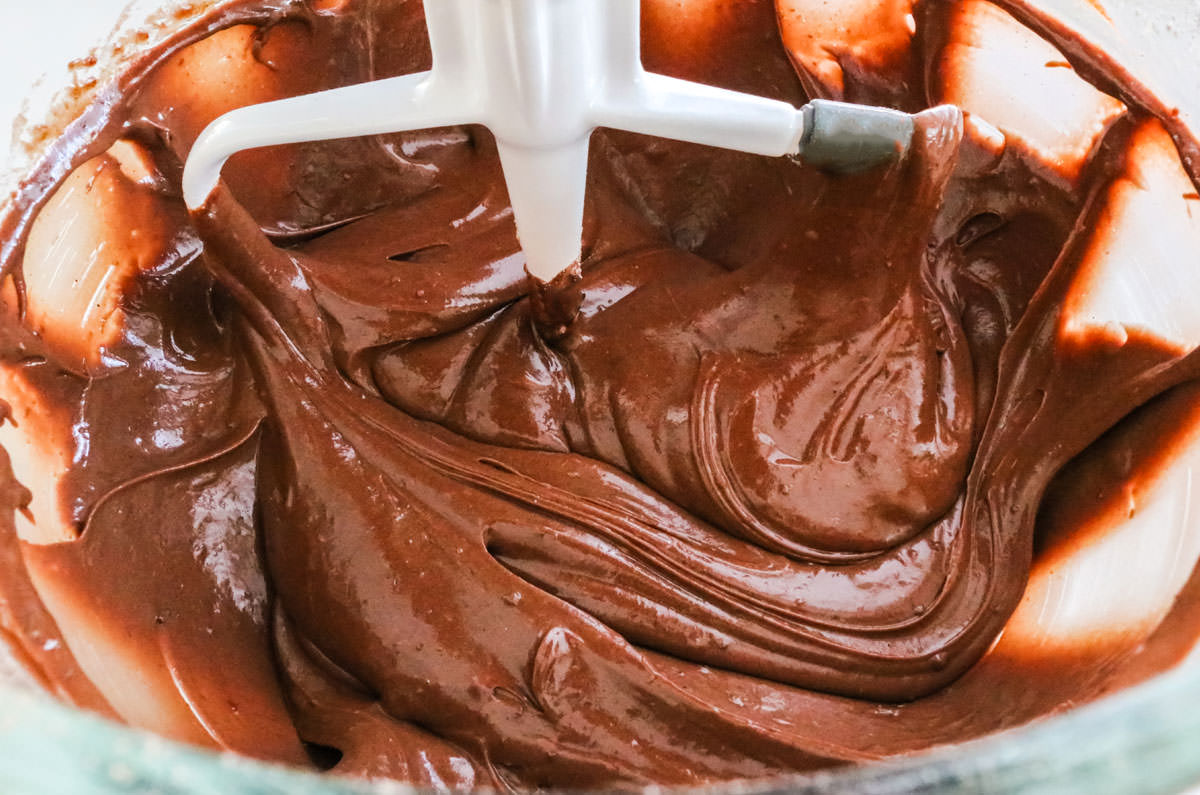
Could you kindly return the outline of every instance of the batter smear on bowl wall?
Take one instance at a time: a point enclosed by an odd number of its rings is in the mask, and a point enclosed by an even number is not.
[[[1092,3],[965,0],[644,1],[644,60],[652,71],[802,105],[813,97],[884,105],[919,114],[911,148],[895,165],[839,176],[806,165],[602,130],[593,140],[581,279],[532,296],[493,139],[472,126],[239,153],[203,211],[189,215],[179,190],[182,165],[201,130],[232,108],[430,68],[424,13],[417,0],[232,2],[198,16],[128,67],[51,147],[0,216],[0,394],[4,399],[0,597],[2,635],[63,700],[174,739],[310,768],[443,788],[706,784],[867,762],[979,737],[1073,707],[1170,669],[1190,652],[1200,633],[1200,537],[1183,494],[1200,459],[1200,279],[1196,139],[1178,114],[1082,30],[1113,25]]]

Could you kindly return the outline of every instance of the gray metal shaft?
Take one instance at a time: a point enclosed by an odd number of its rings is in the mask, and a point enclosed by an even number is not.
[[[805,132],[801,140],[799,155],[806,163],[838,173],[854,173],[864,171],[903,157],[910,147],[915,128],[913,117],[909,114],[889,109],[822,100],[814,100],[803,108],[805,123]]]

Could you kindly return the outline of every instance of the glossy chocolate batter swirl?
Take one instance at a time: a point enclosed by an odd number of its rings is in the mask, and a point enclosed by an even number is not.
[[[229,107],[426,68],[429,57],[419,2],[352,0],[346,2],[240,3],[201,17],[129,71],[53,149],[2,220],[10,288],[0,350],[16,400],[69,432],[57,482],[61,536],[23,488],[8,491],[19,518],[6,554],[5,629],[52,687],[75,702],[178,738],[267,758],[438,787],[684,784],[773,775],[904,753],[1022,723],[1169,666],[1179,637],[1123,649],[1076,648],[1050,673],[992,650],[1025,593],[1047,489],[1063,503],[1118,481],[1094,473],[1109,461],[1153,460],[1170,442],[1160,420],[1196,403],[1189,385],[1130,413],[1197,376],[1191,351],[1133,331],[1119,341],[1061,336],[1069,294],[1119,187],[1148,151],[1192,151],[1191,135],[1128,76],[1024,2],[881,3],[856,32],[821,2],[647,3],[645,51],[650,69],[799,103],[816,94],[922,109],[910,156],[886,170],[835,177],[805,166],[601,131],[594,140],[584,260],[579,279],[531,294],[493,143],[484,129],[460,129],[258,151],[236,157],[209,206],[188,218],[178,192],[179,167],[202,126]],[[56,337],[38,266],[38,217],[59,212],[79,174],[78,198],[101,192],[129,258],[100,336],[81,348]],[[944,102],[970,105],[989,24],[1022,42],[1012,59],[1049,47],[1078,102],[1079,127],[1003,126]]]

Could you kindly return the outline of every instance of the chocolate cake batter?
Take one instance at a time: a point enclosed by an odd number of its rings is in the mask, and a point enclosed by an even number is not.
[[[234,2],[199,18],[134,62],[53,147],[0,220],[6,290],[0,344],[17,423],[58,422],[71,436],[58,496],[69,538],[17,540],[19,516],[44,530],[27,489],[6,470],[0,611],[6,636],[52,689],[73,703],[182,740],[303,766],[437,787],[593,787],[714,783],[863,762],[973,738],[1078,704],[1172,666],[1196,638],[1196,624],[1172,618],[1148,641],[1128,648],[1099,640],[1031,661],[1009,653],[1001,637],[1038,556],[1074,543],[1070,511],[1159,466],[1199,399],[1196,357],[1148,334],[1080,339],[1059,335],[1066,298],[1115,182],[1129,177],[1140,145],[1195,150],[1191,134],[1126,73],[1023,1],[883,3],[860,31],[814,22],[825,3],[750,1],[712,6],[707,39],[671,3],[647,3],[644,55],[649,69],[800,104],[817,95],[921,110],[911,154],[892,168],[833,177],[799,164],[602,131],[594,139],[584,261],[576,277],[531,295],[496,153],[487,131],[469,127],[239,154],[208,207],[189,218],[179,194],[181,164],[203,126],[231,107],[429,68],[423,16],[416,0]],[[1101,111],[1075,162],[943,103],[971,13],[1037,29]],[[41,326],[30,273],[31,225],[67,178],[83,168],[133,251],[109,335],[79,357]],[[1198,587],[1189,584],[1176,611],[1192,610]],[[145,174],[131,175],[128,151],[142,154]]]

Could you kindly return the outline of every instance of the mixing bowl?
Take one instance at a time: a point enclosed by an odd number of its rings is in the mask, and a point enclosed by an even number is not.
[[[1180,668],[1151,682],[1061,716],[975,742],[877,766],[721,788],[727,792],[926,793],[1179,793],[1200,782],[1200,659],[1195,652]],[[208,793],[324,795],[409,791],[401,785],[365,783],[324,778],[188,748],[69,709],[44,696],[14,660],[0,656],[0,793]],[[0,32],[0,64],[17,76],[0,88],[0,116],[11,116],[26,90],[22,75],[47,70],[50,80],[34,93],[20,127],[15,155],[7,162],[10,182],[27,168],[43,143],[75,116],[139,38],[142,47],[213,3],[138,0],[129,7],[97,58],[79,59],[65,75],[61,67],[121,15],[124,0],[93,0],[81,10],[74,0],[45,0],[7,11],[8,24]],[[1193,0],[1110,0],[1127,39],[1111,45],[1189,119],[1200,119],[1200,73],[1190,44],[1200,35],[1200,11]],[[1190,471],[1172,497],[1183,507],[1168,517],[1181,548],[1200,538],[1200,516],[1185,498]],[[1200,279],[1200,268],[1193,268],[1181,278]],[[1181,256],[1181,270],[1195,264]]]

